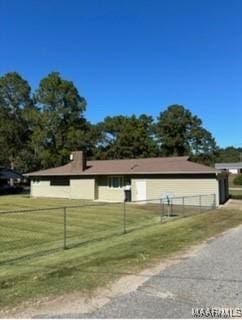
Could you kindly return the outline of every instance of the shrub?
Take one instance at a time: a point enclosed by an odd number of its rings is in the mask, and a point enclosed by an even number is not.
[[[234,185],[242,185],[242,174],[241,174],[237,176],[236,176],[233,181]]]

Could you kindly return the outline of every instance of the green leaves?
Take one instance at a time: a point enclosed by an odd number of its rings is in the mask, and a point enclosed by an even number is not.
[[[241,162],[242,158],[241,159],[242,152],[242,148],[235,148],[231,146],[230,147],[224,148],[219,149],[219,155],[217,161],[218,162]]]
[[[20,75],[15,72],[12,73],[8,73],[4,76],[0,78],[0,148],[5,151],[1,153],[0,160],[2,164],[10,166],[13,168],[18,165],[16,162],[18,153],[25,147],[29,138],[29,130],[25,115],[25,110],[33,108],[32,100],[30,94],[30,87],[27,82]]]
[[[21,75],[15,73],[9,73],[0,78],[0,145],[5,152],[0,161],[4,165],[15,167],[21,171],[28,171],[64,164],[69,157],[70,151],[84,147],[85,143],[85,134],[89,129],[89,125],[83,117],[83,113],[86,107],[86,100],[80,96],[77,89],[72,82],[62,79],[59,73],[53,72],[41,81],[38,89],[35,94],[31,98],[31,89],[26,80],[22,79]]]
[[[37,103],[42,107],[43,111],[57,113],[62,120],[65,116],[68,120],[72,120],[80,117],[85,110],[86,106],[86,102],[85,98],[81,97],[78,92],[77,88],[74,86],[73,82],[65,80],[61,78],[58,72],[51,73],[45,78],[40,82],[39,88],[36,95]]]
[[[190,110],[186,109],[181,105],[171,105],[163,112],[161,112],[158,118],[157,129],[157,136],[161,145],[161,153],[167,156],[171,156],[173,155],[178,156],[189,155],[195,159],[199,158],[201,156],[205,156],[210,158],[214,156],[217,150],[216,142],[211,133],[202,127],[202,121],[196,116],[192,114]]]
[[[242,184],[242,174],[238,175],[233,179],[233,181],[234,185],[238,185],[241,186]]]
[[[161,156],[188,155],[194,160],[208,163],[212,162],[217,154],[217,146],[212,134],[203,127],[201,119],[191,113],[191,111],[180,105],[173,105],[162,111],[156,121],[150,116],[145,114],[139,115],[106,117],[103,122],[94,125],[87,121],[84,116],[87,103],[85,98],[80,95],[73,82],[63,79],[58,72],[53,72],[40,81],[38,89],[33,94],[27,81],[22,78],[18,73],[12,72],[0,77],[0,148],[5,151],[0,154],[0,165],[12,166],[23,172],[61,165],[68,161],[70,152],[76,150],[85,150],[89,158],[98,159],[108,159],[141,158]]]
[[[152,117],[144,115],[137,117],[133,115],[129,117],[119,115],[119,116],[105,118],[103,122],[97,125],[101,133],[101,137],[97,153],[97,157],[103,159],[143,158],[150,157],[158,155],[158,148],[153,136],[154,132],[153,121]]]
[[[30,97],[30,93],[31,89],[26,80],[24,80],[17,72],[11,72],[13,73],[8,73],[4,76],[0,78],[0,105],[2,110],[4,110],[10,114],[17,116],[19,115],[21,110],[28,107],[32,105],[32,101]]]
[[[70,151],[81,148],[84,145],[85,133],[88,130],[85,119],[82,117],[86,107],[86,99],[80,96],[77,89],[72,82],[62,79],[59,73],[53,72],[41,81],[36,94],[36,102],[40,109],[42,124],[38,127],[43,129],[41,131],[40,142],[43,147],[40,151],[41,164],[45,167],[56,166],[65,163],[69,157]]]

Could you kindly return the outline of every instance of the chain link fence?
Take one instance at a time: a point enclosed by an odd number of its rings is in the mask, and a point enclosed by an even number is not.
[[[216,200],[215,195],[197,195],[199,196],[153,199],[144,201],[112,203],[91,202],[76,206],[55,207],[0,212],[0,242],[1,246],[0,257],[0,266],[3,264],[10,264],[17,260],[22,259],[49,254],[59,250],[68,249],[97,241],[108,239],[113,236],[127,233],[137,229],[172,220],[176,218],[197,214],[211,209],[215,207]]]
[[[183,217],[187,216],[201,213],[212,209],[216,207],[216,195],[214,194],[209,194],[207,195],[197,195],[191,196],[175,197],[169,198],[169,197],[161,199],[162,209],[162,216],[165,217]]]

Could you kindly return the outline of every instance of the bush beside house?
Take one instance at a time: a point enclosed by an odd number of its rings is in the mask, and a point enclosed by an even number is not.
[[[235,186],[236,185],[242,186],[242,174],[238,175],[234,178],[233,182]]]

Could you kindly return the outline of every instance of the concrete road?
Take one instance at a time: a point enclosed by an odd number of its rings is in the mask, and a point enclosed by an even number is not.
[[[78,314],[74,313],[55,316],[55,318],[192,318],[192,308],[220,307],[233,308],[242,308],[242,226],[231,230],[218,238],[210,241],[205,247],[201,248],[195,256],[184,259],[176,265],[171,266],[157,275],[152,277],[144,283],[135,291],[121,296],[112,300],[98,310],[91,314]]]

